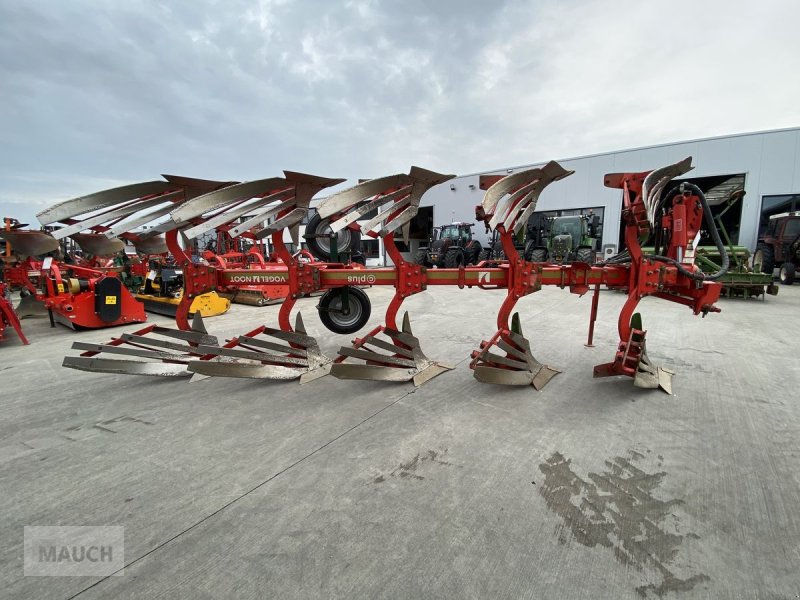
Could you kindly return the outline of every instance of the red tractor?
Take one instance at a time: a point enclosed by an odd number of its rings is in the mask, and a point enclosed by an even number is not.
[[[433,229],[432,236],[427,247],[420,248],[415,255],[415,262],[426,267],[453,268],[478,263],[482,248],[480,243],[472,237],[472,228],[475,224],[462,222],[456,222],[448,225],[440,226]]]
[[[800,212],[789,212],[771,216],[766,231],[759,238],[753,261],[754,270],[772,275],[775,266],[780,269],[780,282],[790,286],[794,281],[797,268],[800,267]]]

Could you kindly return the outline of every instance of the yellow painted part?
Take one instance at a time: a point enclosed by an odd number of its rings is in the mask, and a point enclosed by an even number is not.
[[[190,313],[195,313],[200,312],[202,317],[208,317],[220,315],[226,313],[229,309],[231,305],[230,300],[219,296],[216,292],[212,291],[196,297],[192,303],[190,309]]]
[[[190,307],[190,315],[199,311],[202,317],[208,317],[217,316],[225,313],[229,310],[231,303],[229,299],[221,297],[214,291],[197,296]],[[175,298],[171,298],[142,294],[136,294],[137,300],[167,304],[176,306],[181,302],[181,297]]]

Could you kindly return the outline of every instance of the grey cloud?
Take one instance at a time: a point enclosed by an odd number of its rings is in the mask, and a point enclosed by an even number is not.
[[[797,84],[779,76],[799,67],[800,47],[787,29],[800,16],[793,2],[768,2],[758,6],[758,22],[744,8],[731,12],[727,3],[670,2],[670,12],[645,2],[469,1],[242,1],[185,0],[181,2],[12,0],[0,4],[0,127],[3,143],[0,165],[0,210],[14,213],[31,202],[49,202],[93,191],[101,181],[122,182],[150,179],[162,171],[220,179],[250,179],[275,174],[285,168],[353,179],[405,170],[411,163],[448,172],[465,172],[669,140],[798,123]],[[723,89],[717,84],[733,80],[738,65],[724,63],[726,54],[744,62],[750,73],[759,72],[762,87],[781,85],[785,99],[772,98],[754,89]],[[747,30],[759,37],[746,44],[736,33]]]

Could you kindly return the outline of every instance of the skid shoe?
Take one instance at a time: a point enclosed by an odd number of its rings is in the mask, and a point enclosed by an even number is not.
[[[339,351],[339,355],[331,368],[331,374],[340,379],[372,380],[383,381],[413,381],[415,386],[419,386],[440,374],[455,368],[427,358],[421,349],[419,339],[412,334],[408,313],[406,312],[403,319],[402,332],[382,326],[375,329],[363,338],[354,339],[353,347],[343,346]],[[352,358],[364,363],[347,363],[343,361]],[[391,341],[386,341],[375,337],[382,333]],[[377,352],[367,345],[389,353]]]
[[[647,356],[645,339],[646,331],[642,329],[641,316],[637,313],[632,316],[630,333],[627,341],[621,341],[619,345],[613,362],[595,366],[593,372],[594,378],[624,375],[633,377],[635,387],[650,389],[661,389],[667,393],[672,394],[671,380],[674,372],[654,365]]]
[[[529,341],[522,335],[518,312],[513,315],[511,330],[500,330],[488,341],[481,342],[480,350],[473,351],[470,366],[474,372],[474,377],[481,382],[505,385],[531,386],[540,391],[559,371],[539,362],[532,354]],[[491,352],[495,346],[505,352],[505,356]]]

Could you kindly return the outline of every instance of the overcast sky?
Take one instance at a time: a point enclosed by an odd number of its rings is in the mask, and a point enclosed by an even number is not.
[[[56,201],[168,173],[209,178],[245,180],[279,175],[282,168],[353,180],[404,171],[411,165],[460,174],[670,141],[800,125],[800,1],[735,1],[365,0],[189,0],[166,2],[139,0],[0,0],[0,214],[27,219]]]

